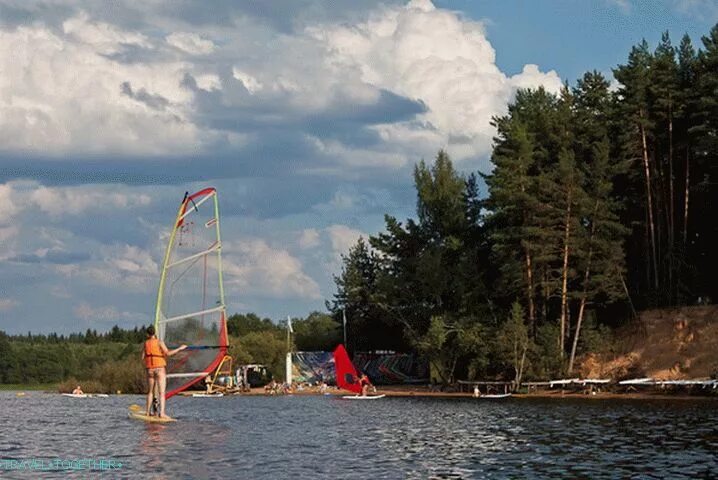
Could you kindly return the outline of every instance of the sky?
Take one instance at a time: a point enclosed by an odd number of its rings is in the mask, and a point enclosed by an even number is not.
[[[384,0],[266,0],[262,2],[200,1],[134,1],[0,0],[0,330],[10,333],[99,330],[151,323],[163,252],[172,221],[185,192],[214,185],[219,193],[228,313],[252,312],[277,320],[323,310],[335,292],[333,277],[341,273],[341,258],[358,239],[383,231],[385,213],[403,220],[413,216],[416,202],[411,169],[422,159],[430,161],[444,148],[462,173],[491,170],[492,116],[504,114],[517,89],[542,87],[554,92],[594,68],[610,77],[612,68],[625,60],[631,47],[645,38],[653,48],[667,29],[676,45],[687,32],[696,45],[718,20],[718,2],[711,0],[505,0]]]

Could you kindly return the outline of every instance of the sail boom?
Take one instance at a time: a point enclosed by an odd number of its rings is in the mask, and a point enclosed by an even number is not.
[[[216,242],[213,246],[206,250],[190,256],[184,258],[176,261],[166,266],[168,269],[195,259],[207,255],[216,251],[221,247],[220,243]]]
[[[160,320],[160,324],[172,322],[189,318],[194,317],[201,316],[216,312],[221,311],[225,309],[225,305],[220,305],[220,306],[210,309],[200,311],[192,313],[176,316],[162,320]]]
[[[206,376],[208,372],[191,372],[187,373],[170,373],[165,376],[168,378],[188,378],[202,376]]]

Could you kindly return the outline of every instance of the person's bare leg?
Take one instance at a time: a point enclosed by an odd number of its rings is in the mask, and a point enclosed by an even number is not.
[[[159,415],[159,382],[155,380],[154,396],[152,406],[152,415],[157,416]]]
[[[148,390],[146,402],[146,416],[150,416],[152,402],[154,393],[155,385],[155,380],[154,376],[148,370],[148,377],[147,375],[148,385]]]
[[[165,412],[165,408],[166,400],[165,402],[166,380],[166,374],[165,369],[160,369],[158,376],[159,392],[160,414],[160,418],[169,418]]]

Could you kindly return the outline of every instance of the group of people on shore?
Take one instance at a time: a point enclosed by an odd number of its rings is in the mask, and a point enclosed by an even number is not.
[[[299,382],[291,384],[285,383],[280,383],[272,379],[264,388],[265,394],[272,395],[303,393],[318,393],[322,394],[327,393],[329,387],[325,381],[318,381],[314,383],[308,382]]]
[[[291,384],[285,383],[280,383],[273,379],[264,387],[265,394],[272,395],[302,393],[315,393],[324,394],[328,392],[329,386],[325,381],[321,380],[314,383],[308,382],[299,382]],[[361,386],[361,396],[367,396],[369,392],[376,393],[376,387],[370,381],[366,374],[362,374],[355,378],[356,382]]]

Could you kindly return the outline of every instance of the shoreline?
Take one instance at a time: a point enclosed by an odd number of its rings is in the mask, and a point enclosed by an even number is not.
[[[701,400],[714,401],[718,400],[718,393],[707,391],[703,394],[691,394],[683,392],[674,393],[641,391],[623,393],[602,391],[590,394],[578,391],[548,390],[530,393],[513,393],[509,398],[482,398],[484,394],[474,400],[506,401],[512,399],[560,399],[613,400]],[[474,399],[472,392],[439,392],[418,388],[414,386],[405,388],[394,386],[390,388],[378,388],[377,393],[393,398],[414,398],[457,399],[461,398]],[[267,394],[262,386],[248,392],[224,394],[228,397],[237,396],[259,396],[272,397],[295,396],[340,396],[353,395],[353,392],[332,388],[324,394],[311,390],[293,392],[289,394]],[[54,385],[28,385],[8,384],[0,386],[0,391],[20,393],[27,392],[50,394],[60,394]],[[183,392],[177,395],[191,398],[194,393],[207,393],[203,390],[193,390]],[[144,395],[144,393],[124,393],[120,394],[110,394],[110,396],[129,395]]]
[[[519,399],[572,399],[605,400],[705,400],[714,401],[718,400],[718,394],[693,395],[685,393],[643,392],[629,392],[625,393],[613,392],[598,392],[591,394],[574,391],[564,391],[557,390],[526,393],[515,393],[507,398],[474,398],[478,400],[507,401],[514,398]],[[390,388],[377,388],[377,394],[382,394],[392,398],[432,398],[441,399],[464,398],[474,399],[472,392],[435,392],[419,389],[415,387],[403,388],[394,386]],[[296,396],[340,396],[353,395],[353,392],[343,390],[331,389],[324,394],[317,391],[296,391],[289,394],[267,394],[261,386],[260,388],[254,388],[250,391],[237,394],[229,394],[224,396],[258,396],[273,397]],[[179,394],[185,396],[190,396],[194,393],[207,393],[204,391],[190,391]]]

